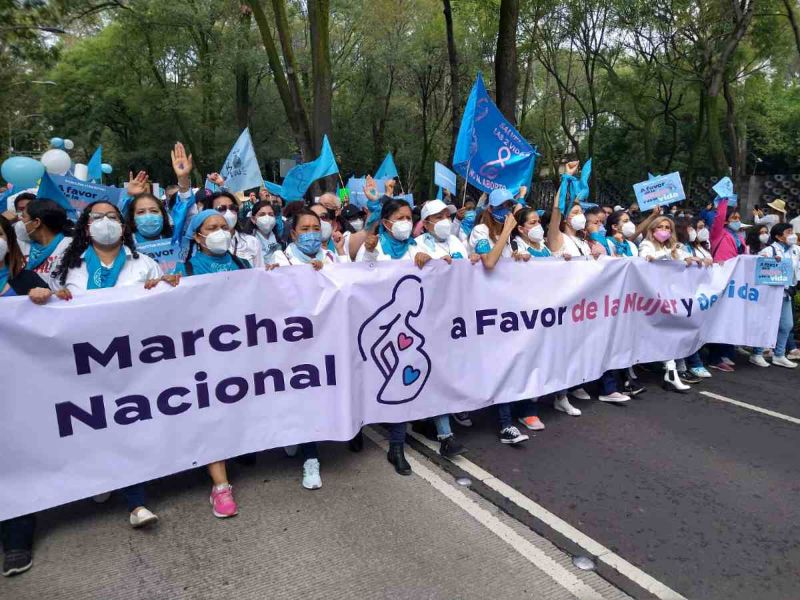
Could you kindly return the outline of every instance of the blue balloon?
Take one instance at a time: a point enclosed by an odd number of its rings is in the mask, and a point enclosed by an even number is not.
[[[15,190],[20,190],[36,187],[38,183],[45,171],[45,166],[40,162],[29,157],[17,156],[6,159],[0,167],[0,173],[6,182],[13,184]]]
[[[112,166],[111,165],[106,163],[102,163],[101,167],[102,173],[107,174],[111,174],[113,170]]]
[[[59,149],[63,149],[64,144],[64,140],[59,137],[55,137],[50,139],[50,145],[54,148]]]

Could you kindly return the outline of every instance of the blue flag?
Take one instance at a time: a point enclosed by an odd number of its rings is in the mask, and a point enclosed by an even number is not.
[[[87,164],[88,170],[88,176],[91,181],[98,183],[102,183],[102,144],[95,151]]]
[[[225,188],[232,192],[241,191],[262,186],[263,181],[255,151],[248,128],[245,128],[232,148],[223,166],[220,170],[220,174],[225,180]]]
[[[288,201],[301,200],[308,188],[315,180],[340,172],[326,134],[323,139],[322,149],[319,157],[313,161],[297,165],[287,173],[282,185],[284,193],[282,197]]]
[[[375,179],[383,180],[398,177],[398,172],[393,159],[392,153],[389,152],[375,174]]]
[[[264,187],[268,190],[270,194],[277,196],[283,197],[284,194],[282,186],[276,183],[266,180],[263,181]]]
[[[45,172],[40,181],[37,196],[38,199],[49,199],[54,201],[65,209],[69,218],[74,220],[77,219],[78,212],[70,203],[50,174]]]
[[[486,92],[481,75],[479,73],[466,105],[457,140],[453,163],[453,169],[468,180],[471,184],[485,192],[490,192],[494,189],[505,188],[516,191],[523,185],[529,187],[534,171],[537,152],[505,118]]]

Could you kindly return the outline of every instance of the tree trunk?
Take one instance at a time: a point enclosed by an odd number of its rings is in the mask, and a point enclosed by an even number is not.
[[[452,124],[451,143],[449,155],[451,161],[454,155],[460,123],[460,82],[457,51],[454,36],[454,32],[450,0],[443,0],[444,14],[445,20],[450,73],[451,93],[451,110]]]
[[[313,154],[313,145],[306,116],[301,117],[299,108],[304,112],[304,108],[296,106],[293,101],[292,96],[268,22],[266,15],[261,4],[260,0],[247,0],[248,4],[252,9],[268,59],[279,96],[291,128],[294,135],[302,156],[310,158]],[[305,117],[305,126],[303,123]]]
[[[721,125],[721,99],[718,94],[713,95],[709,92],[706,101],[707,133],[709,149],[712,163],[718,176],[726,175],[728,170],[729,164],[725,153],[720,129]]]
[[[516,104],[518,80],[516,38],[519,14],[519,0],[501,0],[497,46],[495,60],[496,103],[501,112],[512,124],[516,124]]]
[[[243,57],[248,45],[248,33],[250,29],[251,13],[245,9],[241,11],[237,32],[237,48],[236,61],[234,66],[235,88],[235,113],[238,129],[242,130],[249,126],[251,111],[251,104],[249,84],[250,80],[247,64]]]
[[[533,69],[534,61],[534,52],[533,50],[534,40],[531,36],[526,61],[525,80],[524,78],[521,106],[519,125],[521,126],[524,122],[529,109],[528,105],[532,86],[534,73]]]
[[[329,24],[330,9],[329,0],[308,0],[308,14],[310,29],[313,87],[313,125],[312,129],[315,148],[320,151],[324,134],[330,135],[332,131],[332,83],[330,53]]]
[[[787,11],[787,15],[792,29],[797,50],[800,54],[800,26],[795,12],[796,6],[796,0],[783,0],[783,3]]]
[[[383,104],[380,117],[378,118],[377,122],[373,122],[373,165],[379,165],[383,157],[383,153],[385,149],[385,130],[388,119],[391,99],[393,92],[395,77],[395,65],[389,65],[389,78],[387,91],[383,99]]]

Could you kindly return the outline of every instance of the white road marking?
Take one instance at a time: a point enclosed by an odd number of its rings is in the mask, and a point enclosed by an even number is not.
[[[700,394],[747,409],[780,419],[796,424],[800,424],[800,418],[793,417],[754,405],[746,403],[717,394],[705,391],[701,391]]]
[[[415,474],[424,479],[443,495],[512,547],[513,549],[575,597],[581,600],[603,600],[603,596],[581,580],[511,528],[471,499],[463,492],[445,481],[416,457],[421,456],[411,449],[406,447],[406,457]],[[370,427],[364,427],[365,435],[384,450],[388,450],[388,444],[384,438]]]
[[[649,575],[593,539],[576,529],[565,521],[472,462],[462,456],[452,459],[453,463],[476,479],[502,495],[522,509],[583,549],[587,554],[595,557],[660,600],[688,600],[683,596]],[[438,447],[436,443],[412,431],[408,431],[410,436],[433,451],[438,453]]]

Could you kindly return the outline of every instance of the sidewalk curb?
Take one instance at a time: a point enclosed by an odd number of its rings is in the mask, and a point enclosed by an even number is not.
[[[470,489],[562,550],[574,556],[581,555],[590,557],[595,561],[597,574],[637,600],[687,600],[684,596],[666,586],[594,540],[471,462],[460,459],[450,460],[442,458],[435,449],[436,443],[428,440],[415,432],[408,432],[407,439],[408,445],[455,478],[466,477],[472,480]]]

